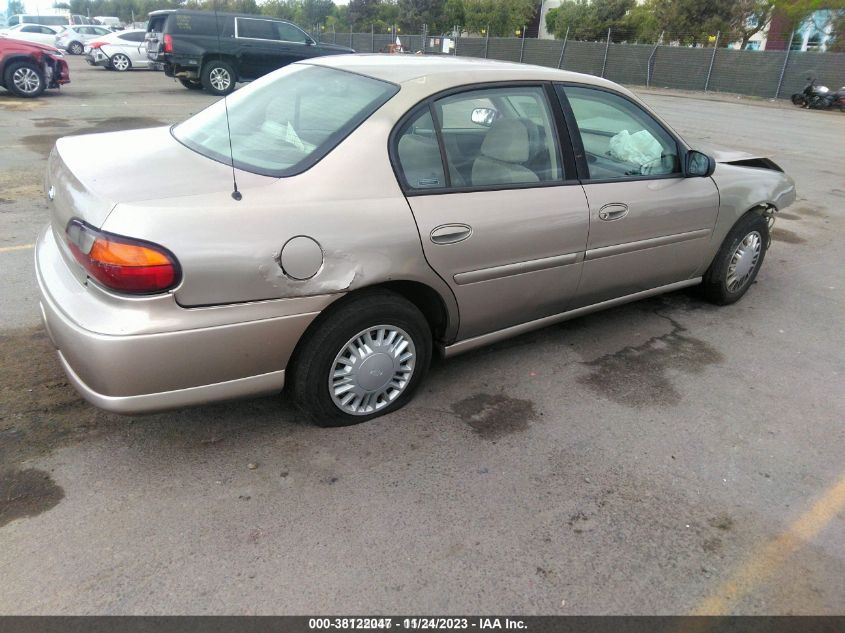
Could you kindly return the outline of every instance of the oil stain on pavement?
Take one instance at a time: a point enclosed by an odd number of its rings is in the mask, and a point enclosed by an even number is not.
[[[779,227],[773,229],[771,235],[772,239],[776,241],[792,244],[801,244],[807,241],[793,232]]]
[[[56,506],[64,497],[64,490],[55,483],[47,472],[36,469],[26,469],[22,470],[8,470],[0,472],[0,527],[20,518],[36,516]]]
[[[530,421],[536,417],[533,401],[508,397],[502,394],[490,394],[480,393],[454,403],[451,407],[454,413],[470,426],[481,438],[494,440],[513,433],[523,431],[528,429]]]
[[[691,374],[701,373],[707,366],[721,362],[725,357],[710,344],[687,334],[685,328],[670,317],[654,312],[659,316],[670,321],[672,328],[670,332],[649,339],[639,345],[627,347],[585,363],[591,373],[578,379],[580,383],[612,401],[629,406],[638,407],[675,405],[681,401],[681,395],[673,385],[668,375],[669,370],[680,371]]]
[[[49,155],[57,139],[68,135],[83,135],[154,127],[165,125],[165,122],[149,117],[109,117],[111,118],[86,119],[89,127],[49,134],[37,134],[25,136],[21,140],[24,145],[31,150],[40,154],[45,157]],[[67,120],[54,118],[42,121],[45,125],[35,124],[40,127],[67,128]]]

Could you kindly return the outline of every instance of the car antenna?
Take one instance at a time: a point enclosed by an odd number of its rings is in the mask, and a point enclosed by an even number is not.
[[[238,189],[236,175],[229,115],[227,99],[229,95],[224,95],[224,105],[227,129],[228,140],[230,155],[230,163],[232,172],[233,188],[231,196],[234,200],[239,201],[242,199],[242,195]],[[214,12],[218,50],[218,54],[222,63],[222,47],[217,6],[217,1],[214,1]],[[232,81],[234,81],[234,77],[231,77]]]

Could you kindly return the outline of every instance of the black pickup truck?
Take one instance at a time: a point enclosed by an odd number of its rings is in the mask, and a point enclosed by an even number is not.
[[[318,43],[300,28],[289,22],[264,16],[177,9],[150,12],[146,37],[147,51],[150,61],[162,68],[167,76],[175,77],[188,89],[204,89],[211,94],[226,95],[234,90],[236,82],[252,80],[298,60],[325,55],[354,53],[354,49],[323,43]]]

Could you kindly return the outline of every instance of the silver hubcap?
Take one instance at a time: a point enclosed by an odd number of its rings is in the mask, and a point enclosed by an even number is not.
[[[735,251],[731,259],[727,272],[726,281],[727,287],[730,292],[737,292],[746,284],[754,270],[761,254],[762,238],[758,232],[754,231],[746,235]]]
[[[220,68],[214,68],[209,75],[209,81],[214,88],[219,91],[223,91],[228,89],[231,83],[231,77],[227,70]]]
[[[354,415],[366,415],[384,408],[397,398],[408,386],[414,371],[416,356],[415,346],[410,336],[399,327],[387,325],[378,325],[360,332],[348,341],[337,355],[330,369],[328,385],[333,402],[341,411]]]
[[[129,59],[122,55],[115,55],[112,59],[112,63],[113,67],[120,71],[126,70],[129,65]]]
[[[71,46],[70,51],[75,54],[80,54],[83,50],[83,48],[81,44],[75,43]]]
[[[28,94],[36,92],[40,86],[41,80],[38,74],[32,69],[28,67],[17,68],[13,74],[13,83],[20,91]]]

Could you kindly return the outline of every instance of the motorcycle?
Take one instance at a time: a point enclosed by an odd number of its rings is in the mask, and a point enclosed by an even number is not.
[[[829,109],[838,107],[841,111],[845,111],[845,87],[840,88],[840,90],[833,92],[826,86],[817,85],[815,78],[807,77],[809,82],[801,93],[794,93],[791,98],[793,104],[800,107],[805,107],[811,109]]]

